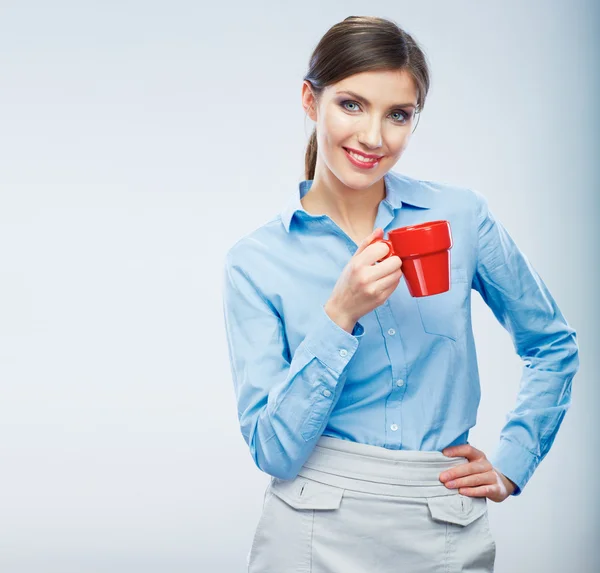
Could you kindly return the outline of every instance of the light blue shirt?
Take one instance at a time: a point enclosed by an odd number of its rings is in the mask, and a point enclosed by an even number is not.
[[[488,202],[478,190],[411,178],[389,170],[384,177],[386,197],[379,203],[375,226],[383,229],[385,239],[391,229],[439,219],[449,220],[453,239],[451,254],[451,289],[445,293],[415,299],[409,294],[404,277],[386,302],[358,320],[351,334],[332,321],[323,309],[340,275],[358,247],[330,217],[306,213],[300,201],[312,184],[312,180],[302,181],[285,209],[271,220],[239,239],[227,252],[224,269],[223,308],[240,428],[256,464],[262,471],[282,479],[294,479],[321,435],[393,449],[440,451],[449,446],[468,443],[469,430],[475,425],[480,397],[480,384],[471,319],[471,292],[476,290],[509,334],[524,365],[515,409],[509,413],[490,463],[519,486],[513,495],[518,495],[549,450],[571,401],[571,382],[580,365],[575,330],[569,326],[539,275],[488,207]]]

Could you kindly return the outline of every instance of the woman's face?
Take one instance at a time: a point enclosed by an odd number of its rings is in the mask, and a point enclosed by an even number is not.
[[[394,166],[399,159],[407,145],[414,126],[414,113],[417,102],[417,92],[413,79],[406,70],[372,71],[356,74],[324,89],[317,108],[311,92],[309,82],[305,81],[302,90],[303,105],[309,116],[316,123],[318,151],[315,179],[322,176],[329,177],[328,170],[347,186],[355,188],[366,188],[379,179]],[[347,149],[378,157],[376,161],[366,163],[351,157]]]

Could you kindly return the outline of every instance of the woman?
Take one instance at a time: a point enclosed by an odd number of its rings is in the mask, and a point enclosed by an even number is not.
[[[570,401],[571,381],[579,366],[575,331],[568,325],[544,283],[476,190],[407,177],[390,170],[405,150],[430,86],[426,57],[412,37],[388,20],[372,17],[350,17],[330,28],[315,49],[302,88],[302,105],[316,125],[307,149],[305,178],[287,208],[270,221],[240,239],[226,254],[224,312],[241,429],[257,467],[272,476],[249,556],[249,572],[368,572],[493,571],[496,549],[487,516],[487,499],[497,502],[519,494],[550,448]],[[469,429],[475,426],[480,390],[470,313],[471,289],[476,289],[512,338],[518,355],[526,362],[516,408],[509,415],[492,459],[468,443]],[[438,219],[449,220],[452,232],[451,289],[443,294],[412,298],[402,278],[402,261],[379,240],[391,229]]]

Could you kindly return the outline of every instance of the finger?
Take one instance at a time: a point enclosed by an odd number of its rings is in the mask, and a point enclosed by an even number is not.
[[[371,241],[359,251],[356,252],[355,257],[358,256],[360,260],[360,264],[366,266],[376,266],[376,263],[381,264],[392,257],[391,248],[383,239],[382,235],[379,234],[369,240]]]
[[[473,497],[490,497],[491,500],[494,497],[496,493],[493,485],[484,485],[476,487],[471,487],[463,488],[459,489],[459,494],[468,496]]]
[[[375,288],[378,293],[383,293],[391,289],[395,289],[398,285],[402,274],[400,270],[394,271],[375,281]],[[381,265],[377,265],[378,268]]]
[[[486,485],[492,485],[496,484],[496,479],[495,472],[485,472],[468,475],[464,477],[451,480],[446,482],[445,486],[450,489],[456,489]]]
[[[453,446],[442,450],[443,454],[448,457],[456,457],[458,456],[465,457],[470,460],[473,459],[477,459],[486,456],[483,452],[475,448],[469,444],[465,444],[463,445]]]
[[[391,256],[382,261],[381,260],[389,254],[391,250],[387,243],[380,241],[376,241],[366,246],[360,256],[361,256],[365,265],[375,265],[375,263],[384,264]]]
[[[355,256],[363,252],[370,243],[377,238],[383,238],[383,228],[377,227],[371,234],[364,238],[358,247],[356,253],[355,251]],[[385,252],[384,254],[381,256],[385,256]]]
[[[383,261],[375,265],[371,265],[367,271],[370,281],[379,281],[385,279],[389,279],[389,285],[396,278],[398,278],[402,274],[396,275],[401,272],[402,263],[401,259],[396,255],[393,255]],[[378,287],[384,288],[383,285],[378,285]]]
[[[493,468],[491,464],[488,460],[478,460],[468,463],[459,465],[441,473],[439,477],[440,481],[445,482],[469,475],[481,473],[489,471]]]

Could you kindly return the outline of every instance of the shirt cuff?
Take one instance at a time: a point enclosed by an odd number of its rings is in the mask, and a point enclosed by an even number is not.
[[[501,438],[498,446],[493,456],[490,457],[490,461],[494,467],[517,485],[517,487],[511,495],[516,496],[521,494],[522,490],[533,474],[539,463],[538,458],[528,450],[516,443],[505,438]]]
[[[322,362],[339,376],[350,361],[357,349],[361,338],[364,334],[364,328],[358,321],[355,325],[352,333],[347,332],[329,317],[322,305],[317,315],[317,320],[311,332],[305,337],[304,342],[306,348],[311,354]]]

